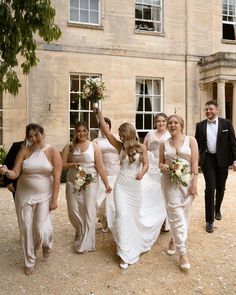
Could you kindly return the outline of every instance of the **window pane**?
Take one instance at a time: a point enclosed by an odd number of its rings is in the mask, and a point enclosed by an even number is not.
[[[146,97],[145,100],[145,111],[147,112],[151,112],[152,111],[151,98],[150,97]]]
[[[83,22],[89,22],[88,15],[88,10],[80,10],[80,21]]]
[[[151,20],[151,14],[152,16],[151,11],[152,11],[150,6],[144,6],[143,11],[143,19],[147,20]]]
[[[78,110],[79,108],[79,101],[78,94],[74,93],[71,93],[70,98],[70,109],[73,110]]]
[[[137,111],[143,111],[143,97],[138,97],[137,102]]]
[[[97,11],[91,11],[90,14],[90,22],[93,23],[98,24],[99,22],[99,15]]]
[[[75,8],[79,8],[79,0],[70,0],[70,7],[73,8],[71,7]]]
[[[90,118],[90,128],[98,128],[98,122],[96,117],[94,113],[91,113]]]
[[[161,95],[161,81],[157,80],[154,80],[153,83],[153,94],[156,95]]]
[[[144,117],[144,129],[152,129],[152,115],[150,114],[145,114]]]
[[[160,97],[154,97],[153,110],[155,112],[160,112],[161,110],[161,101]]]
[[[70,9],[70,20],[73,21],[79,21],[78,14],[78,10],[76,9]]]
[[[93,10],[99,10],[99,1],[97,0],[90,0],[90,8]]]
[[[152,0],[143,0],[143,4],[152,4]]]
[[[141,114],[136,114],[136,128],[139,129],[143,129],[143,115]]]
[[[74,128],[76,123],[79,121],[79,113],[77,112],[70,112],[70,128]]]
[[[144,80],[139,80],[139,78],[136,82],[136,94],[143,94],[143,86]]]
[[[89,110],[90,109],[89,106],[89,101],[84,99],[81,99],[80,102],[81,103],[80,110]]]
[[[161,0],[153,0],[153,4],[156,5],[161,5]]]
[[[78,79],[76,80],[72,79],[71,84],[71,91],[74,92],[78,92],[79,90],[79,80]]]
[[[153,7],[152,10],[152,20],[156,21],[160,21],[160,9],[157,7]]]
[[[89,0],[80,0],[80,8],[83,9],[88,9],[89,8],[88,3]]]
[[[140,19],[142,19],[142,6],[138,5],[136,5],[135,8],[135,18]]]

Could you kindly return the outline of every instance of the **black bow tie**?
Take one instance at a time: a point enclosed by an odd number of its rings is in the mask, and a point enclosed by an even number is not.
[[[210,121],[212,120],[207,120],[209,124],[216,124],[216,120]]]

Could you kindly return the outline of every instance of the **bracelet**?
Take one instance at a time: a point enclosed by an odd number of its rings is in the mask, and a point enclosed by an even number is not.
[[[197,173],[192,172],[193,175],[197,176],[199,174]]]

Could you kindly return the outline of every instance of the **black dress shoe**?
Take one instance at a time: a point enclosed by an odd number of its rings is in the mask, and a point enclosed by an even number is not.
[[[213,223],[207,222],[206,225],[206,232],[211,233],[213,233],[214,232]]]
[[[222,218],[222,216],[220,212],[216,212],[215,215],[215,219],[217,220],[221,220]]]

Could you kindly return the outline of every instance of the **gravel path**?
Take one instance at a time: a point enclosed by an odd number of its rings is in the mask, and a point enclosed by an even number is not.
[[[16,295],[20,294],[35,295],[62,295],[67,294],[74,295],[130,295],[160,295],[178,294],[183,295],[202,294],[207,295],[236,294],[236,184],[236,173],[230,171],[224,203],[222,211],[223,219],[215,222],[215,232],[211,234],[205,233],[203,193],[203,175],[199,176],[199,197],[194,202],[192,208],[190,232],[188,242],[188,247],[191,269],[188,274],[183,273],[178,269],[178,256],[169,257],[165,253],[169,237],[168,233],[161,234],[151,251],[143,255],[138,263],[131,266],[125,272],[118,267],[115,244],[110,233],[104,234],[97,228],[97,252],[81,255],[74,253],[72,248],[74,231],[68,220],[64,193],[65,185],[61,185],[59,207],[54,214],[54,249],[48,262],[42,262],[42,253],[38,253],[38,257],[35,274],[29,277],[25,276],[23,269],[23,257],[19,238],[19,234],[13,201],[9,192],[5,188],[0,188],[0,295]]]

